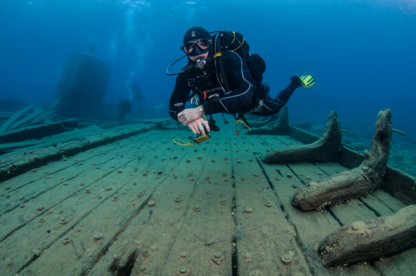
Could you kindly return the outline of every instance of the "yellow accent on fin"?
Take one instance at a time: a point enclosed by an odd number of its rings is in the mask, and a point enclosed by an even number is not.
[[[315,82],[314,78],[310,75],[304,75],[300,77],[302,87],[307,88],[308,88],[312,87],[315,83]]]

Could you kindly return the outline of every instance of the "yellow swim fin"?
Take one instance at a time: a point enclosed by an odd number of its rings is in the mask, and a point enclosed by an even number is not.
[[[315,83],[315,82],[314,78],[310,75],[304,75],[300,77],[302,87],[307,88],[308,88],[312,87]]]

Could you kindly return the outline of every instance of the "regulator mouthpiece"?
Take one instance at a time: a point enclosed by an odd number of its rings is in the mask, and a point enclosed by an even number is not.
[[[206,60],[201,57],[199,58],[195,61],[195,68],[202,70],[205,66],[207,62],[206,61]]]

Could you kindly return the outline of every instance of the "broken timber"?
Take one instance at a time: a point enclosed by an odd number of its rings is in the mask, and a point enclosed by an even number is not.
[[[370,261],[394,254],[399,253],[416,246],[416,239],[414,238],[416,234],[416,205],[411,205],[400,210],[395,214],[362,221],[357,221],[334,231],[323,240],[319,246],[319,251],[322,256],[322,262],[325,267],[332,266],[343,265],[366,261]]]
[[[253,120],[251,120],[247,119],[249,123],[250,126],[254,128],[260,128],[264,126],[268,126],[268,125],[272,124],[278,119],[279,115],[276,114],[268,117],[261,117],[257,119]]]
[[[0,164],[0,181],[8,179],[34,168],[42,166],[46,163],[74,155],[82,151],[93,148],[135,135],[148,130],[154,127],[154,124],[137,124],[124,128],[124,127],[103,133],[99,133],[91,136],[83,137],[70,141],[53,145],[48,147],[40,148],[27,152],[19,153],[1,159]]]
[[[0,143],[6,143],[19,142],[30,139],[39,139],[43,137],[57,134],[63,132],[68,128],[75,128],[78,124],[78,119],[71,119],[69,120],[59,121],[57,122],[41,125],[26,127],[22,129],[18,129],[10,131],[0,136]]]
[[[275,122],[268,126],[259,128],[254,128],[250,131],[245,134],[251,135],[260,134],[272,134],[276,135],[283,134],[287,134],[289,131],[289,123],[288,108],[286,105],[282,110],[279,117],[278,118]]]
[[[309,187],[304,188],[295,193],[292,200],[292,204],[296,207],[305,211],[315,209],[320,209],[328,205],[335,204],[350,199],[354,199],[369,193],[380,187],[387,168],[387,162],[389,154],[392,134],[391,113],[389,109],[384,109],[378,113],[375,132],[372,142],[370,153],[367,153],[367,159],[358,167],[342,173],[321,180],[316,182],[311,182]]]
[[[295,146],[285,149],[279,150],[275,150],[264,157],[263,162],[271,164],[305,162],[335,162],[338,160],[338,156],[341,149],[341,136],[340,123],[336,111],[331,111],[329,117],[325,130],[321,138],[311,144]]]
[[[0,128],[0,134],[6,133],[13,123],[14,123],[25,113],[34,107],[33,104],[22,109],[9,118]]]

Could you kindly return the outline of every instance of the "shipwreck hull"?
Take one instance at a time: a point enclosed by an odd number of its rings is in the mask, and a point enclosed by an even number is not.
[[[291,205],[292,196],[309,183],[346,171],[359,165],[365,156],[344,147],[340,151],[339,162],[267,164],[262,161],[263,153],[311,142],[319,138],[290,125],[286,135],[248,135],[237,138],[234,134],[234,129],[226,125],[220,125],[221,131],[212,135],[212,139],[193,147],[182,147],[173,143],[174,138],[189,137],[189,131],[179,128],[175,131],[167,131],[163,126],[165,120],[148,120],[123,126],[91,127],[79,133],[44,138],[44,143],[25,148],[17,148],[1,157],[0,243],[0,274],[9,275],[56,275],[56,271],[64,275],[237,275],[393,275],[399,267],[401,275],[413,275],[416,250],[410,249],[402,253],[371,261],[371,265],[361,263],[338,267],[324,267],[318,245],[331,233],[356,221],[372,219],[393,214],[416,200],[415,195],[409,192],[414,179],[410,176],[388,167],[382,188],[366,196],[315,211],[304,212]]]

